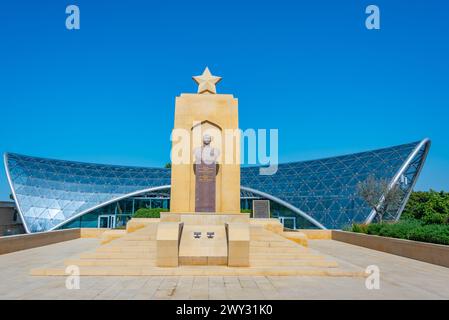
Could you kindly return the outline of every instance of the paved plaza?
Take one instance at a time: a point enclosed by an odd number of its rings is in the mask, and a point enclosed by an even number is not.
[[[449,268],[442,267],[331,240],[309,240],[309,246],[313,249],[333,257],[340,262],[364,268],[369,265],[377,265],[380,269],[380,290],[368,290],[365,286],[365,279],[360,277],[320,277],[300,276],[296,277],[270,276],[140,276],[104,277],[87,276],[81,277],[80,290],[67,290],[65,283],[67,278],[59,276],[29,276],[29,270],[47,264],[61,261],[66,258],[94,248],[98,245],[98,239],[78,239],[37,248],[0,255],[0,266],[2,270],[0,277],[0,299],[201,299],[229,299],[233,300],[244,299],[449,299]]]

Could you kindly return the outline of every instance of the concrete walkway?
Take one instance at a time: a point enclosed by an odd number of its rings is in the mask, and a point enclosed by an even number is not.
[[[380,290],[366,290],[364,278],[344,277],[318,277],[230,276],[162,276],[118,277],[100,277],[90,276],[80,277],[80,290],[68,290],[65,285],[66,277],[49,277],[29,276],[29,270],[56,261],[58,262],[85,251],[91,250],[98,246],[98,239],[78,239],[52,245],[8,254],[0,256],[0,299],[411,299],[449,299],[449,268],[441,267],[331,240],[321,240],[309,241],[310,247],[325,254],[335,257],[338,261],[364,268],[369,265],[377,265],[380,269]]]

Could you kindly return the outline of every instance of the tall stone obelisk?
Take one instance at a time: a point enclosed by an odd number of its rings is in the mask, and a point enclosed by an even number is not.
[[[170,211],[174,213],[210,212],[212,207],[208,202],[209,198],[205,198],[209,192],[214,191],[215,201],[215,213],[240,213],[240,137],[238,127],[238,100],[229,94],[217,94],[215,85],[222,79],[211,74],[207,67],[201,76],[192,77],[198,85],[198,94],[182,94],[176,98],[172,150],[171,195]],[[200,166],[195,166],[195,154],[198,154],[198,150],[215,150],[214,162],[201,166],[201,173],[194,171]],[[184,156],[182,161],[174,161],[178,156],[182,132],[189,137],[188,150],[183,150]],[[205,148],[204,141],[205,136],[209,136],[208,148]],[[199,179],[203,179],[201,185],[197,185]],[[213,183],[215,188],[206,186]],[[212,154],[205,154],[206,158]]]

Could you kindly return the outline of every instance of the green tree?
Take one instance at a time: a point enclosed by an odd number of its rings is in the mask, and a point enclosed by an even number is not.
[[[167,168],[171,168],[172,166],[171,162],[167,163],[166,163],[164,167]]]
[[[412,193],[401,217],[401,219],[417,219],[427,224],[444,224],[449,223],[449,193],[441,191],[440,193],[433,190],[426,192],[420,191]]]
[[[385,179],[378,179],[371,175],[369,175],[365,180],[358,183],[357,186],[357,191],[359,195],[376,213],[379,222],[382,222],[384,215],[392,210],[396,210],[400,204],[403,194],[402,190],[397,183],[390,187],[389,182]]]

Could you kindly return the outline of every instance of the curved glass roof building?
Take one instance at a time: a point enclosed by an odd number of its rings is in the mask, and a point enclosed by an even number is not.
[[[270,199],[272,215],[294,220],[294,227],[341,228],[353,222],[371,222],[375,218],[375,213],[357,194],[356,187],[358,182],[364,180],[370,175],[390,181],[390,185],[399,184],[404,191],[400,207],[394,212],[389,213],[388,219],[398,219],[418,178],[430,147],[430,140],[425,140],[382,149],[316,160],[279,164],[277,173],[270,176],[258,174],[260,167],[241,167],[241,193],[242,205],[252,199]],[[156,201],[156,207],[169,207],[170,169],[116,166],[47,159],[9,153],[5,153],[4,158],[5,169],[11,189],[25,228],[28,233],[80,226],[89,226],[89,220],[96,227],[97,217],[108,210],[117,216],[129,215],[143,205]]]

